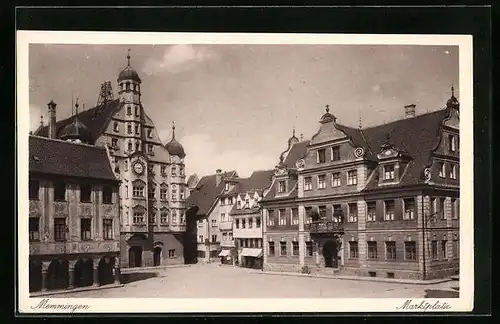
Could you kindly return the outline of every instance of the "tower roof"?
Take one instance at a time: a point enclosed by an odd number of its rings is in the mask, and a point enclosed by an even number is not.
[[[184,158],[186,154],[185,153],[183,147],[175,138],[175,124],[173,124],[172,127],[173,133],[171,141],[165,145],[165,147],[171,156],[172,155],[177,156],[181,158]]]
[[[130,80],[135,81],[141,84],[141,80],[137,72],[131,67],[130,62],[130,50],[128,50],[127,59],[127,65],[124,70],[121,71],[118,77],[117,81],[120,82],[124,80]]]
[[[84,143],[92,143],[92,135],[90,131],[87,126],[78,120],[78,98],[75,105],[76,111],[75,117],[72,123],[68,124],[63,128],[59,134],[60,139],[65,140],[79,140]]]

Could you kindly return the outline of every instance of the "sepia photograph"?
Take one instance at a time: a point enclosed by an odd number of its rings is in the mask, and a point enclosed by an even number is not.
[[[45,32],[19,32],[17,69],[19,176],[18,256],[20,312],[103,312],[268,311],[357,311],[464,311],[472,309],[473,292],[472,95],[472,40],[469,36],[261,34]]]

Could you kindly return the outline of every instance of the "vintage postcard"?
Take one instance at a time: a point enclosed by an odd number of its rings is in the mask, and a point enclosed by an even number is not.
[[[395,35],[71,32],[17,31],[18,254],[19,312],[24,313],[53,313],[326,312],[452,312],[473,310],[473,191],[472,36],[462,35]]]

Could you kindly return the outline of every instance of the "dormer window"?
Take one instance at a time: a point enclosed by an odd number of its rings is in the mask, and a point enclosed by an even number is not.
[[[326,187],[326,175],[318,175],[318,189],[325,189]]]
[[[395,166],[394,164],[390,164],[383,167],[384,169],[384,180],[394,180],[395,178]]]
[[[225,191],[228,191],[229,189],[229,183],[225,183]]]
[[[152,131],[153,130],[149,129],[147,131],[147,136],[148,138],[152,138]]]
[[[450,170],[450,178],[453,179],[457,179],[457,169],[455,164],[452,164]]]
[[[229,205],[233,205],[233,197],[229,197],[228,199],[228,203]]]
[[[284,193],[286,190],[286,183],[283,179],[282,181],[279,181],[278,192],[280,193]]]
[[[241,209],[241,202],[239,199],[237,202],[237,209]]]
[[[127,132],[128,134],[132,134],[132,126],[129,122],[127,125]]]
[[[438,164],[439,168],[439,177],[444,178],[445,178],[446,171],[445,168],[445,163],[440,163]]]
[[[248,198],[246,198],[245,201],[245,208],[249,208],[250,202]]]
[[[111,146],[114,148],[116,148],[118,145],[118,139],[116,138],[112,138],[112,142]]]
[[[115,121],[113,125],[113,130],[116,132],[120,131],[119,130],[119,123]]]
[[[448,141],[449,147],[449,151],[454,152],[456,151],[456,147],[455,136],[453,135],[448,135]]]
[[[304,180],[304,189],[305,191],[310,190],[312,190],[312,178],[310,177],[305,177]]]
[[[136,148],[135,149],[136,151],[140,151],[140,142],[136,142],[135,144]]]
[[[139,114],[139,107],[136,106],[135,109],[135,116],[137,117],[141,116]]]
[[[140,131],[139,126],[137,123],[135,126],[135,134],[137,135],[141,134],[140,133],[139,129]]]
[[[333,161],[339,161],[340,159],[340,148],[339,146],[335,146],[331,148],[331,154],[332,152],[331,159]]]
[[[127,106],[127,115],[131,115],[131,106]]]
[[[317,152],[317,163],[325,163],[326,161],[326,150],[324,149],[319,149]]]
[[[128,151],[132,151],[133,147],[132,143],[130,140],[128,143]]]
[[[152,144],[148,144],[148,153],[152,154],[153,152],[153,145]]]

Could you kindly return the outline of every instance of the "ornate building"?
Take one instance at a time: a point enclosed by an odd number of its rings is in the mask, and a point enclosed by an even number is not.
[[[120,72],[117,80],[118,86],[118,98],[114,99],[110,81],[103,83],[96,107],[81,112],[67,119],[56,121],[56,108],[49,108],[50,118],[48,126],[42,126],[37,130],[36,135],[54,138],[62,138],[65,128],[77,119],[86,126],[86,135],[91,143],[109,149],[113,170],[120,181],[119,197],[120,201],[121,245],[121,267],[154,266],[168,264],[184,263],[183,236],[186,229],[185,208],[186,189],[184,159],[186,155],[182,146],[175,138],[175,126],[172,126],[172,140],[163,146],[152,121],[146,112],[141,102],[141,79],[130,63],[130,55],[127,55],[128,65]]]
[[[379,126],[362,129],[352,128],[339,124],[328,108],[321,118],[318,132],[308,141],[302,142],[292,139],[286,152],[282,154],[273,179],[273,185],[261,202],[264,219],[264,268],[268,270],[315,272],[332,274],[341,273],[378,277],[428,279],[458,274],[459,263],[459,104],[451,89],[452,95],[445,108],[434,112],[415,116],[415,105],[405,106],[405,118]]]
[[[95,285],[102,285],[119,282],[120,233],[119,212],[118,181],[113,171],[106,148],[89,145],[88,129],[76,119],[61,130],[61,139],[52,139],[35,136],[29,136],[29,284],[30,292],[66,289]],[[55,112],[56,103],[50,102],[49,108]]]

